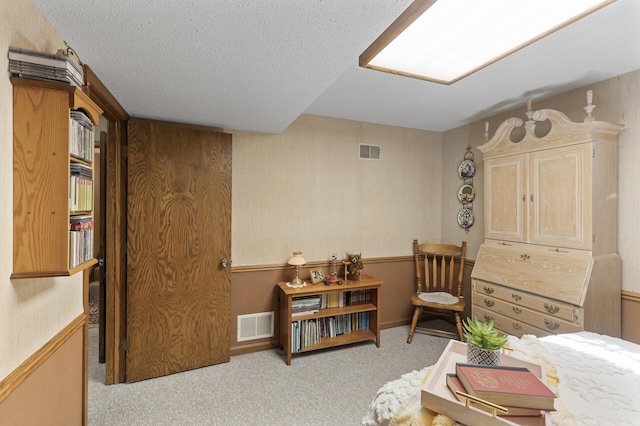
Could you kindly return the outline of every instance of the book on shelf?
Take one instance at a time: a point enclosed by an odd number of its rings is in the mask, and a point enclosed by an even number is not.
[[[314,314],[319,313],[319,309],[309,309],[307,310],[293,311],[291,315],[293,317],[303,316],[306,315],[310,315]]]
[[[89,215],[75,215],[70,217],[70,230],[77,231],[89,229],[93,229],[94,224],[93,217]]]
[[[292,349],[292,353],[296,353],[310,346],[317,345],[323,338],[332,338],[364,329],[369,329],[369,312],[359,312],[355,313],[339,315],[320,318],[303,319],[292,321],[291,325],[292,337],[291,335]],[[311,313],[307,311],[299,313],[302,315]],[[297,317],[293,312],[291,317]]]
[[[94,224],[93,217],[89,215],[74,215],[70,217],[69,242],[69,267],[72,268],[81,264],[89,260],[93,257],[93,232]]]
[[[550,389],[534,374],[528,368],[500,366],[489,366],[474,364],[456,363],[456,374],[468,394],[498,405],[537,409],[550,411],[554,410],[555,393]]]
[[[93,190],[92,169],[84,164],[76,163],[70,163],[70,170],[69,207],[71,211],[87,211],[92,210],[93,204]]]
[[[70,113],[70,124],[71,128],[70,135],[70,154],[74,157],[89,162],[93,162],[93,155],[95,140],[94,126],[89,117],[83,112],[79,110],[72,110]]]
[[[466,397],[457,393],[457,392],[461,392],[468,395],[468,393],[463,385],[460,381],[455,373],[448,373],[446,377],[446,383],[448,387],[457,399],[463,403],[467,401]],[[497,416],[541,416],[543,412],[539,409],[510,406],[501,406],[507,410],[507,414],[497,410]],[[481,410],[491,413],[492,412],[492,408],[472,400],[469,400],[472,406]]]
[[[326,307],[328,308],[332,308],[341,307],[342,305],[342,296],[343,298],[342,291],[338,292],[332,292],[327,294],[327,300]]]
[[[346,305],[354,305],[366,303],[370,303],[371,293],[370,289],[362,289],[358,290],[353,290],[348,292],[346,300]]]
[[[322,299],[320,295],[313,295],[311,296],[301,296],[292,298],[292,304],[291,309],[293,314],[299,313],[302,314],[309,313],[306,311],[316,311],[320,309],[322,305]]]

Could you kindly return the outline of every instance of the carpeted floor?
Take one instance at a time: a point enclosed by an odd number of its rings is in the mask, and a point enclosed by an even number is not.
[[[449,339],[416,333],[412,344],[406,344],[408,326],[402,326],[381,331],[381,347],[377,348],[373,342],[355,344],[339,348],[302,354],[293,357],[291,366],[286,366],[285,357],[276,349],[235,356],[227,363],[135,383],[104,386],[105,366],[98,363],[97,328],[90,328],[89,376],[89,425],[223,425],[227,426],[276,425],[282,426],[347,425],[359,425],[378,389],[387,382],[398,378],[403,374],[435,363]]]
[[[94,281],[89,284],[89,311],[88,320],[90,327],[99,325],[99,281]]]

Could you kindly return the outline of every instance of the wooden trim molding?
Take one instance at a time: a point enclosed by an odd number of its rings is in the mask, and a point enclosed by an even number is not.
[[[626,290],[622,290],[621,292],[621,296],[623,300],[628,300],[634,302],[640,303],[640,293],[635,292]]]
[[[289,269],[291,267],[286,264],[273,264],[269,265],[251,265],[231,267],[231,273],[257,272],[275,270]],[[413,255],[401,256],[363,259],[364,264],[388,263],[403,262],[413,262]],[[314,262],[309,262],[303,267],[307,268],[328,267],[332,266],[330,261],[316,261]],[[475,260],[465,259],[465,267],[473,267]]]
[[[85,313],[82,313],[58,333],[44,345],[7,376],[4,380],[0,381],[0,404],[34,372],[39,368],[59,349],[79,330],[83,328],[87,322],[87,317]]]
[[[103,110],[108,119],[114,121],[128,121],[130,117],[126,111],[119,103],[88,65],[84,65],[84,73],[86,85],[83,90],[89,95],[91,99],[99,105]]]
[[[108,138],[105,167],[106,183],[105,197],[106,215],[105,220],[106,234],[114,237],[106,239],[105,248],[106,267],[105,269],[106,281],[110,283],[106,290],[104,343],[106,368],[105,383],[110,384],[125,382],[125,355],[121,345],[126,335],[126,255],[123,249],[126,238],[126,180],[127,165],[126,156],[127,134],[129,115],[89,66],[84,65],[84,73],[86,85],[84,89],[91,99],[104,111],[103,115],[108,121]]]
[[[255,272],[286,269],[290,268],[290,266],[286,264],[273,264],[269,265],[251,265],[232,267],[231,270],[232,273]],[[364,264],[385,263],[400,262],[409,261],[413,261],[413,256],[399,256],[397,257],[391,257],[377,258],[363,259]],[[309,262],[304,265],[305,268],[330,267],[332,262],[328,261],[312,261],[314,262]]]

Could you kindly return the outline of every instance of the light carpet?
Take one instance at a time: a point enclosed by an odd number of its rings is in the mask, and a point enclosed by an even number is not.
[[[320,425],[359,425],[378,389],[386,383],[414,370],[420,370],[435,363],[446,346],[449,339],[416,333],[411,344],[406,343],[409,326],[381,330],[381,347],[377,348],[372,341],[326,350],[294,355],[291,366],[286,365],[286,358],[279,349],[269,350],[231,357],[231,362],[139,382],[105,386],[105,365],[98,363],[98,328],[90,328],[89,373],[89,425],[283,425],[309,426]]]

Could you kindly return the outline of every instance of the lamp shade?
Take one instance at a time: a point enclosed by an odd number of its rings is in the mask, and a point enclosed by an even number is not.
[[[294,266],[301,266],[305,264],[306,264],[306,260],[302,257],[301,252],[297,251],[298,252],[293,252],[293,256],[289,259],[288,264]]]

